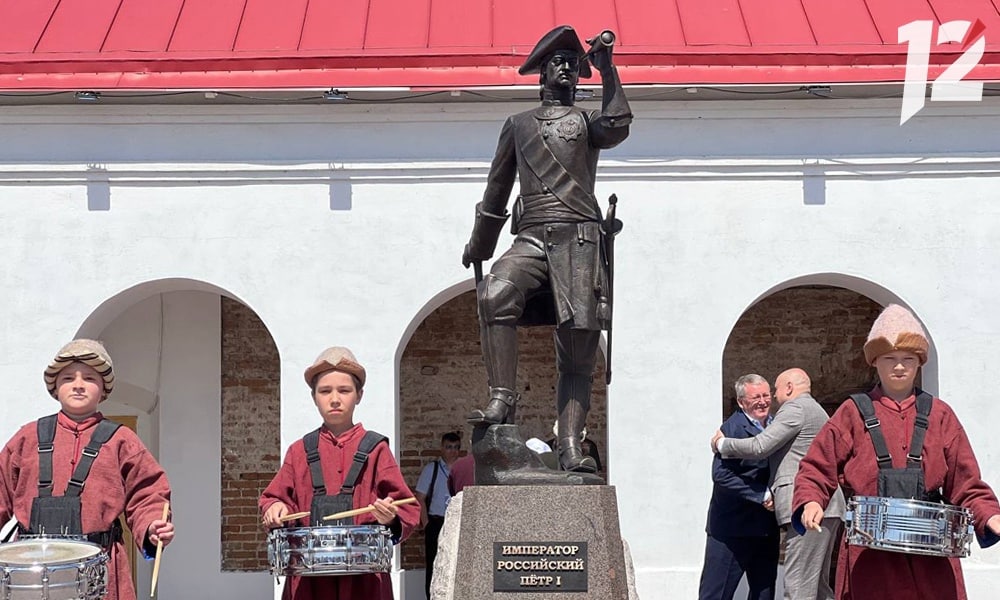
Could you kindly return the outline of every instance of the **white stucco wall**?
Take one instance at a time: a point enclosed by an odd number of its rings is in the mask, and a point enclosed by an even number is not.
[[[211,291],[186,291],[157,293],[128,306],[126,310],[108,324],[92,324],[80,333],[104,340],[114,360],[118,377],[113,399],[101,408],[105,414],[137,414],[137,431],[168,473],[172,489],[172,508],[179,535],[165,553],[157,593],[162,598],[208,597],[267,598],[271,579],[267,574],[221,573],[220,483],[221,479],[220,405],[221,387],[220,295]],[[138,597],[149,597],[152,562],[139,560],[137,570]]]
[[[328,344],[350,345],[369,370],[369,383],[357,416],[373,430],[396,431],[396,356],[417,315],[471,282],[459,261],[503,117],[531,104],[272,107],[129,107],[5,108],[0,119],[0,216],[8,234],[1,237],[0,333],[11,350],[0,356],[0,377],[10,388],[0,410],[0,438],[50,409],[39,374],[55,349],[84,326],[100,332],[128,309],[100,305],[141,283],[136,302],[162,291],[221,290],[249,304],[267,324],[282,357],[282,442],[285,447],[315,425],[316,416],[301,382],[301,370]],[[731,328],[744,310],[763,294],[796,281],[839,284],[910,305],[929,329],[938,355],[937,372],[926,378],[962,417],[988,481],[1000,485],[999,442],[989,427],[1000,415],[985,387],[1000,318],[991,308],[998,291],[1000,206],[992,198],[1000,172],[1000,102],[928,108],[904,127],[898,127],[898,101],[816,100],[636,104],[632,137],[619,148],[604,154],[598,196],[617,192],[626,229],[618,239],[615,380],[609,391],[609,438],[624,534],[631,544],[642,598],[694,598],[704,544],[704,521],[710,490],[708,439],[716,427],[722,351]],[[207,314],[216,294],[167,294],[158,429],[147,433],[174,482],[178,540],[165,574],[207,555],[200,569],[218,568],[217,522],[185,514],[217,507],[218,455],[218,385],[209,362],[195,361],[219,334]],[[233,574],[203,582],[187,577],[161,579],[161,598],[212,597],[250,598],[260,576]],[[971,599],[986,600],[1000,573],[1000,550],[978,551],[964,563]],[[125,314],[136,345],[153,348],[159,327]],[[136,379],[149,383],[148,364]],[[159,302],[143,309],[159,315]]]

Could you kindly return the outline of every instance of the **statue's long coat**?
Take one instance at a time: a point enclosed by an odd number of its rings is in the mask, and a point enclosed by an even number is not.
[[[574,106],[542,106],[509,117],[502,128],[482,204],[483,210],[496,215],[504,214],[516,176],[520,183],[520,193],[514,209],[514,232],[520,235],[507,255],[516,254],[518,243],[541,244],[545,249],[549,270],[549,288],[529,299],[521,323],[528,325],[544,324],[567,325],[577,329],[606,330],[610,314],[607,267],[602,248],[601,211],[594,194],[597,165],[600,150],[616,146],[628,136],[628,126],[616,127],[598,111],[586,111]],[[563,205],[556,217],[533,209],[522,210],[522,198],[548,198]],[[577,223],[577,228],[540,229],[536,226],[548,223]]]

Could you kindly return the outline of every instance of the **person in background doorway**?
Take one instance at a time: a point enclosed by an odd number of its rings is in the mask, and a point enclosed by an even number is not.
[[[708,513],[706,550],[699,590],[699,600],[732,600],[741,578],[746,574],[750,589],[747,600],[770,600],[774,599],[779,551],[779,539],[777,525],[773,515],[774,503],[768,485],[770,471],[767,459],[725,459],[716,454],[713,459],[712,475],[714,485]],[[721,425],[721,430],[727,438],[738,439],[750,438],[763,432],[770,422],[771,391],[768,382],[758,374],[748,374],[739,378],[734,385],[739,409]]]
[[[845,504],[842,492],[838,489],[833,496],[822,523],[822,531],[806,536],[797,534],[794,528],[789,528],[794,479],[801,459],[805,455],[821,427],[827,422],[828,416],[824,409],[811,395],[811,381],[804,369],[792,368],[780,373],[775,381],[775,399],[779,407],[770,425],[758,435],[743,439],[729,439],[719,430],[712,440],[712,449],[725,458],[768,459],[771,473],[770,489],[774,497],[774,513],[778,524],[786,533],[786,547],[784,567],[784,597],[788,600],[832,600],[833,592],[830,582],[830,565],[833,547],[839,533]]]
[[[457,460],[451,469],[448,480],[449,491],[453,497],[460,493],[464,489],[475,484],[475,460],[473,454],[470,453]]]
[[[433,567],[437,552],[439,535],[444,522],[445,512],[451,497],[448,484],[451,466],[458,460],[461,449],[461,435],[457,432],[447,432],[441,436],[440,456],[424,467],[418,480],[415,495],[420,504],[420,524],[425,533],[425,591],[428,598],[430,597],[430,586],[433,575]]]

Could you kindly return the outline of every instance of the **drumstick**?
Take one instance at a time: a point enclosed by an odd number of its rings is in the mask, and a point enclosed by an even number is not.
[[[157,545],[152,576],[150,599],[154,597],[156,588],[163,546],[163,541],[159,538]],[[169,501],[164,503],[162,516],[161,520],[166,521],[169,514]]]
[[[322,517],[324,521],[340,519],[354,516],[375,511],[375,506],[368,506],[368,507],[345,511]],[[412,497],[394,501],[390,505],[395,506],[417,502],[416,497]]]
[[[302,512],[289,514],[279,518],[279,522],[286,522],[290,521],[309,516],[311,512],[305,511],[307,512]]]

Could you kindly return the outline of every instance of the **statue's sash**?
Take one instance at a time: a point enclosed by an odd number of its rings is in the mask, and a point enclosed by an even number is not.
[[[526,115],[523,129],[525,134],[521,140],[521,155],[525,165],[550,191],[565,206],[589,220],[601,221],[601,217],[599,205],[594,194],[575,179],[570,172],[558,159],[540,133],[539,120],[532,115]],[[571,117],[586,121],[579,112],[573,112]]]

